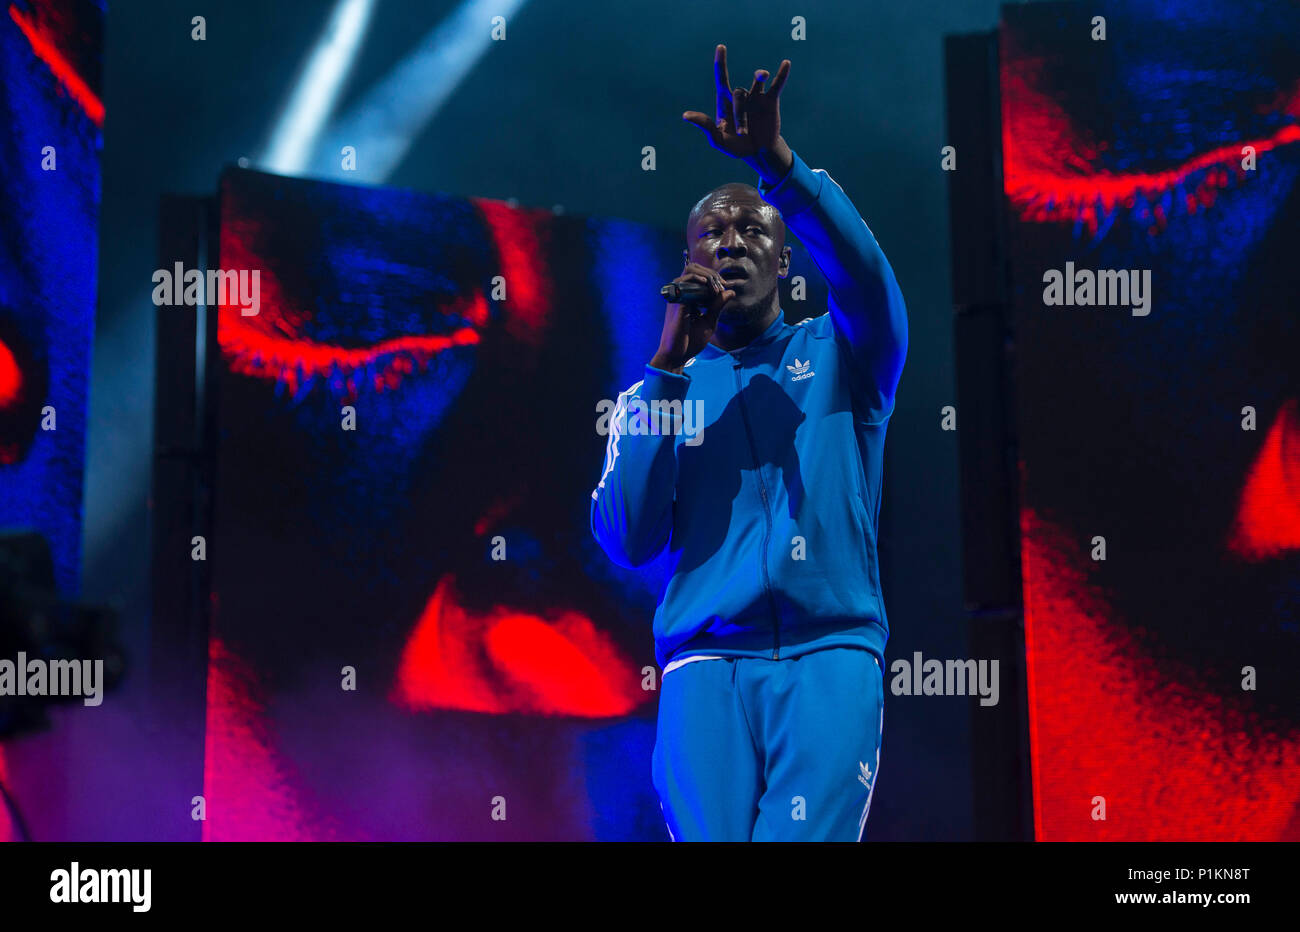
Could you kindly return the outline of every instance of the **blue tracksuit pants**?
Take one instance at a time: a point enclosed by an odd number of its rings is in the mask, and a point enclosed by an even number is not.
[[[828,648],[790,659],[730,658],[703,660],[684,664],[663,676],[651,775],[673,840],[742,841],[861,841],[878,769],[883,722],[883,673],[873,654],[860,648]]]

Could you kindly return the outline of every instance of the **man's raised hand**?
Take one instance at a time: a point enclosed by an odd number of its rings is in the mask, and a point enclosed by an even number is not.
[[[779,181],[785,175],[793,161],[791,150],[781,136],[779,98],[790,69],[789,59],[782,61],[774,78],[768,84],[769,72],[761,69],[756,72],[751,89],[730,88],[726,60],[726,46],[719,44],[715,51],[714,71],[716,102],[714,119],[695,110],[683,113],[683,119],[699,127],[706,135],[711,146],[728,155],[746,162],[769,184]]]

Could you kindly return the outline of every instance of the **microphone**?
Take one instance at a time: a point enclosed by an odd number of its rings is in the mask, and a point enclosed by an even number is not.
[[[702,306],[707,305],[715,295],[712,289],[707,283],[689,281],[682,283],[669,283],[661,288],[660,293],[668,302],[673,303]]]

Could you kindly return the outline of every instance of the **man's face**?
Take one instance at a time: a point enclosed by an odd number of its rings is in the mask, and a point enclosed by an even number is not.
[[[776,291],[778,278],[785,278],[789,271],[790,249],[784,244],[785,228],[778,212],[755,194],[744,190],[730,191],[724,189],[707,198],[691,215],[687,229],[687,248],[683,253],[684,259],[718,271],[736,296],[723,307],[723,316],[746,317],[768,309]]]

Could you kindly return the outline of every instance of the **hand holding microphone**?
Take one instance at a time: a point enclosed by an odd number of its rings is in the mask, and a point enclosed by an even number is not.
[[[667,301],[687,305],[693,313],[702,313],[701,305],[706,307],[716,292],[711,285],[693,281],[680,282],[673,282],[662,287],[660,293]]]
[[[736,296],[736,292],[727,288],[726,283],[718,272],[689,261],[680,276],[660,291],[669,302],[659,349],[649,364],[663,370],[680,374],[687,361],[699,353],[709,342],[716,328],[719,313],[724,305]]]

